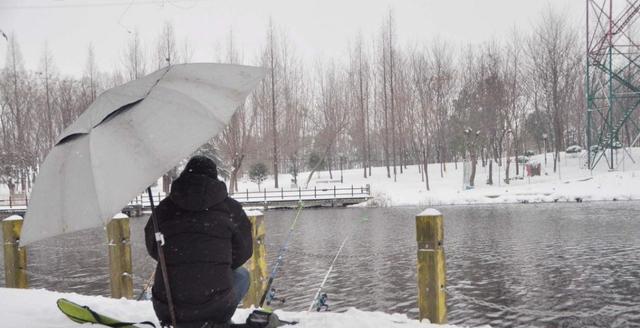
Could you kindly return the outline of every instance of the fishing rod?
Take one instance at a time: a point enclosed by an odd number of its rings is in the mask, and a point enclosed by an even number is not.
[[[332,261],[329,268],[324,277],[323,280],[318,289],[308,310],[309,311],[311,311],[316,304],[318,297],[319,296],[324,285],[328,279],[329,276],[337,259],[339,256],[345,244],[349,237],[348,235],[343,241]]]
[[[145,283],[141,292],[137,298],[137,302],[138,301],[142,300],[148,290],[152,287],[154,279],[155,279],[155,270],[154,270],[151,275]]]
[[[276,262],[271,272],[268,280],[267,285],[261,298],[258,307],[262,307],[270,290],[273,281],[278,269],[282,262],[282,260],[286,251],[291,237],[296,225],[298,219],[301,212],[304,207],[302,201],[300,201],[296,214],[284,243],[280,249],[278,255]]]

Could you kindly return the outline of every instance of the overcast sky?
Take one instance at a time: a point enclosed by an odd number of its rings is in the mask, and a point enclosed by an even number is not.
[[[56,67],[60,73],[78,75],[84,71],[88,44],[93,44],[101,70],[111,70],[121,64],[122,52],[131,34],[127,31],[138,29],[143,43],[150,54],[164,21],[174,23],[178,43],[182,44],[186,38],[193,50],[193,61],[212,61],[216,50],[232,29],[238,46],[246,58],[255,58],[264,44],[268,19],[272,17],[277,27],[286,31],[297,52],[309,66],[318,61],[333,58],[339,59],[347,56],[349,43],[360,31],[368,42],[379,29],[390,8],[395,12],[398,45],[425,44],[435,37],[451,41],[455,45],[466,43],[479,43],[492,39],[500,39],[515,27],[526,33],[542,10],[551,5],[568,14],[572,23],[583,26],[585,0],[440,0],[273,0],[203,0],[197,1],[167,0],[0,0],[0,27],[6,34],[15,33],[28,69],[38,69],[45,42],[53,54]],[[0,66],[4,66],[7,48],[7,43],[0,39]]]

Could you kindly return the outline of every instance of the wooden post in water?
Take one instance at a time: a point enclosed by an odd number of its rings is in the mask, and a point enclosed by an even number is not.
[[[418,296],[419,316],[420,320],[426,318],[432,323],[441,324],[447,322],[446,296],[445,292],[446,280],[446,275],[445,258],[443,246],[444,233],[443,230],[443,218],[440,212],[434,209],[427,209],[416,216],[416,232],[418,248],[417,255]]]
[[[123,214],[117,214],[107,225],[107,235],[109,255],[110,277],[111,297],[116,298],[120,298],[124,297],[128,299],[133,299],[133,293],[132,259],[131,252],[129,217]]]
[[[23,217],[16,215],[14,215],[7,218],[2,221],[3,232],[4,250],[5,286],[9,288],[28,288],[28,280],[26,270],[27,268],[26,247],[20,247],[19,244],[20,235],[23,222]]]
[[[250,287],[243,301],[243,307],[258,306],[267,284],[268,274],[267,270],[266,251],[264,240],[266,231],[264,224],[264,215],[259,211],[248,211],[247,215],[252,225],[253,249],[253,256],[246,262],[244,266],[250,273]]]

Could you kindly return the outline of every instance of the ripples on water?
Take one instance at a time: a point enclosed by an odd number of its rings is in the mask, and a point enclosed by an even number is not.
[[[519,326],[554,327],[626,327],[640,324],[640,221],[637,217],[640,203],[619,203],[547,204],[440,207],[445,217],[445,248],[447,264],[449,323],[472,325],[488,324],[498,327]],[[415,215],[421,208],[376,208],[372,209],[308,209],[303,211],[274,284],[279,296],[287,299],[285,304],[273,304],[277,308],[299,311],[307,309],[337,249],[345,237],[350,237],[325,287],[332,311],[340,311],[353,306],[363,309],[406,313],[411,317],[417,317]],[[95,229],[79,234],[73,234],[35,244],[29,251],[30,283],[32,287],[92,294],[109,295],[105,230]],[[136,296],[156,263],[146,255],[143,243],[144,218],[131,220]],[[273,263],[295,213],[289,210],[266,211],[268,263]],[[4,270],[0,270],[0,279],[4,279]]]

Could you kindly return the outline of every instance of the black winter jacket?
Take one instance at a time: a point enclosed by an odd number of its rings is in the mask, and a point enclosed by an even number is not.
[[[160,231],[164,234],[165,244],[163,248],[168,270],[169,281],[178,322],[197,322],[202,321],[225,322],[229,321],[237,305],[233,303],[232,271],[245,263],[252,255],[251,224],[239,203],[228,197],[225,184],[218,180],[199,174],[184,172],[172,185],[170,195],[159,204],[153,214],[157,217]],[[171,322],[161,269],[157,264],[154,285],[152,290],[154,310],[161,321]],[[145,228],[146,246],[150,255],[158,261],[153,224],[150,218]]]

